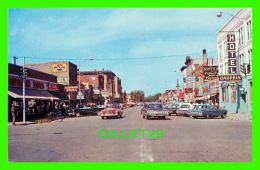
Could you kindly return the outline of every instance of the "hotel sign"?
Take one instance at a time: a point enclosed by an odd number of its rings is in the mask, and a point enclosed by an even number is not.
[[[241,82],[242,80],[242,79],[241,75],[220,75],[219,77],[219,81],[223,81],[236,82]]]
[[[228,57],[228,66],[229,74],[237,74],[237,64],[236,49],[235,38],[235,34],[228,34],[227,37],[227,43],[228,49],[227,47]]]

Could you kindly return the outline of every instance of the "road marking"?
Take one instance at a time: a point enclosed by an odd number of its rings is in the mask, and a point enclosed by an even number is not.
[[[141,162],[154,162],[154,159],[152,154],[151,141],[147,139],[142,139],[140,147],[140,153],[139,153],[141,160]]]

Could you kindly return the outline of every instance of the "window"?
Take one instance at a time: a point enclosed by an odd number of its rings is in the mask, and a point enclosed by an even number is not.
[[[231,97],[231,101],[232,103],[236,103],[237,101],[237,87],[238,86],[234,85],[232,86],[231,87],[231,92],[232,90]]]
[[[242,46],[243,44],[243,28],[242,27],[238,30],[239,36],[239,46]]]
[[[219,47],[219,51],[220,61],[223,57],[222,52],[222,45],[220,45]]]
[[[252,49],[248,50],[248,60],[249,68],[252,69]],[[252,72],[250,71],[252,70],[248,71],[248,72]]]
[[[228,102],[228,88],[227,87],[223,87],[222,90],[222,102]]]
[[[251,21],[250,19],[247,23],[247,39],[250,40],[252,39],[252,26]]]

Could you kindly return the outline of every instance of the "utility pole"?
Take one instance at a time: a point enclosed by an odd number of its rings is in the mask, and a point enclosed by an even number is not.
[[[23,57],[23,77],[22,75],[23,83],[23,123],[25,124],[26,123],[25,108],[25,57]]]
[[[16,65],[16,59],[18,59],[18,58],[14,56],[13,59],[14,57],[14,65]]]

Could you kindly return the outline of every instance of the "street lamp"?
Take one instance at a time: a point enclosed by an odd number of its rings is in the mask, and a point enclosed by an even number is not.
[[[79,74],[79,78],[78,91],[78,95],[79,101],[80,99],[79,105],[81,105],[81,101],[82,95],[80,83],[80,60],[81,62],[87,60],[93,61],[92,60],[94,59],[92,58],[84,58],[86,59],[78,60],[78,62]]]
[[[242,18],[236,17],[232,14],[224,12],[220,12],[222,11],[218,12],[217,13],[216,15],[218,18],[222,17],[222,14],[226,14],[232,16],[234,18],[240,19],[244,19],[246,18]]]

